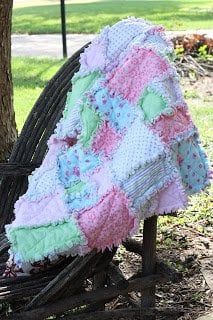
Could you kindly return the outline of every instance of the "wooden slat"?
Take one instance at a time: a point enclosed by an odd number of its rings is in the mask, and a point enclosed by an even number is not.
[[[74,315],[71,315],[63,317],[63,320],[113,320],[119,319],[126,320],[140,320],[140,317],[141,311],[138,307],[133,309],[123,309],[104,311],[99,311],[90,313],[86,313]],[[151,312],[146,310],[146,315],[147,313],[149,314]]]
[[[107,270],[107,274],[111,280],[116,286],[119,289],[126,289],[124,288],[128,287],[128,281],[124,276],[122,272],[119,267],[114,264],[111,262]]]
[[[38,163],[41,163],[46,153],[47,147],[47,141],[54,130],[56,125],[60,118],[65,104],[67,92],[72,89],[71,78],[73,77],[74,73],[78,71],[80,54],[84,50],[85,46],[84,46],[70,58],[67,61],[56,74],[47,84],[31,111],[25,123],[18,139],[12,151],[9,161],[12,165],[16,163],[24,165],[33,165],[36,167]],[[25,169],[27,170],[27,175],[33,170],[26,168],[21,168],[17,171],[13,171],[13,176],[8,168],[2,167],[1,171],[4,175],[0,185],[0,231],[4,231],[4,225],[11,222],[14,216],[14,202],[27,190],[28,181]]]
[[[63,317],[63,320],[112,320],[110,319],[117,320],[121,319],[124,320],[141,320],[141,314],[145,317],[156,316],[160,316],[162,320],[163,319],[172,320],[176,320],[181,316],[184,314],[183,310],[179,310],[174,308],[160,308],[156,309],[152,308],[135,308],[129,309],[125,308],[127,309],[122,309],[110,310],[103,312],[94,312],[90,314],[91,313],[84,313],[76,315],[70,315]]]
[[[17,313],[8,318],[10,320],[41,320],[51,315],[60,315],[67,310],[69,310],[83,306],[101,302],[101,301],[112,300],[120,295],[124,295],[130,292],[135,291],[140,291],[141,288],[146,289],[153,285],[166,282],[166,279],[161,275],[156,274],[139,279],[135,279],[129,282],[128,288],[123,289],[119,289],[115,286],[108,287],[99,289],[70,297],[62,299],[60,299],[56,302],[50,303],[35,309],[28,311],[23,312],[20,314]]]
[[[113,257],[116,252],[116,247],[113,251],[105,250],[104,254],[93,252],[84,257],[78,257],[59,273],[40,293],[33,298],[33,300],[24,308],[27,310],[40,306],[50,301],[60,297],[65,294],[66,291],[68,291],[70,295],[80,288],[84,280],[103,270],[106,266],[111,261]]]

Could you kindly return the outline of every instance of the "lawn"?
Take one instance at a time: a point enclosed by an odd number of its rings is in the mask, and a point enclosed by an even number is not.
[[[98,33],[100,29],[106,25],[114,23],[120,19],[130,16],[142,17],[159,24],[163,24],[167,29],[172,30],[198,29],[213,28],[212,12],[213,6],[209,0],[172,0],[164,1],[140,0],[136,1],[130,0],[113,0],[109,1],[97,0],[90,1],[86,0],[76,0],[72,1],[67,1],[66,9],[67,13],[67,32],[72,33]],[[13,33],[28,33],[32,34],[49,33],[60,33],[60,12],[59,1],[51,0],[36,1],[16,0],[14,4],[13,15]]]
[[[19,132],[20,131],[29,112],[47,82],[56,72],[63,63],[63,60],[47,59],[24,58],[14,57],[12,60],[12,66],[14,89],[14,103],[16,115],[16,120]]]

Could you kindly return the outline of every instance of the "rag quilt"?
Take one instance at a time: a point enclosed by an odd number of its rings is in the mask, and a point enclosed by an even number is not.
[[[80,56],[80,68],[72,79],[72,91],[68,92],[65,108],[62,116],[48,142],[48,151],[40,167],[35,170],[29,178],[29,185],[27,191],[15,204],[15,220],[5,227],[7,237],[11,245],[5,276],[13,276],[32,273],[37,268],[41,268],[62,256],[75,255],[84,255],[94,249],[98,251],[117,246],[125,239],[136,232],[141,219],[176,211],[185,207],[189,196],[202,190],[209,184],[209,171],[206,156],[200,144],[198,132],[190,116],[179,85],[179,79],[173,61],[173,45],[166,37],[163,28],[152,24],[142,19],[130,18],[121,21],[112,26],[105,27]]]

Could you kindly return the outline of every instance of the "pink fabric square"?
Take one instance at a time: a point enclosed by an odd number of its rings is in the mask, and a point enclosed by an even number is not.
[[[150,125],[150,128],[154,130],[153,131],[159,135],[163,142],[167,143],[167,144],[171,142],[171,140],[176,139],[178,135],[193,128],[193,124],[191,120],[191,118],[188,112],[184,107],[181,106],[174,109],[174,114],[172,115],[164,115],[157,120],[154,124]]]
[[[38,220],[40,224],[46,224],[50,223],[54,221],[62,220],[69,217],[69,213],[67,208],[63,200],[63,191],[59,186],[54,194],[43,198],[39,201],[31,201],[23,196],[19,198],[15,205],[15,213],[16,219],[12,222],[13,226],[17,226],[28,225],[26,226],[38,225]]]
[[[93,183],[96,185],[98,194],[100,196],[102,196],[112,189],[113,185],[112,184],[112,179],[111,174],[107,166],[104,166],[100,168],[91,175],[89,176],[89,180],[93,185]]]
[[[126,197],[122,191],[114,187],[109,193],[105,195],[101,201],[94,207],[88,210],[81,212],[78,216],[78,221],[79,225],[86,237],[88,241],[88,247],[91,249],[97,248],[99,250],[103,250],[107,247],[111,247],[113,244],[117,246],[130,234],[132,230],[135,226],[135,218],[131,214],[128,207],[128,202]]]
[[[49,168],[54,166],[57,161],[57,156],[59,152],[59,150],[63,148],[64,145],[66,145],[66,142],[63,140],[57,139],[56,135],[54,134],[53,134],[48,141],[48,150],[43,160],[42,164],[43,166]]]
[[[133,103],[137,102],[142,93],[142,92],[145,87],[153,78],[158,77],[167,71],[169,67],[167,63],[160,57],[150,49],[150,50],[145,49],[138,47],[134,47],[132,51],[130,51],[125,61],[110,74],[108,76],[109,83],[108,84],[109,89],[117,94],[122,95],[122,97]]]
[[[182,189],[181,185],[180,187],[177,181],[172,181],[167,187],[162,190],[157,194],[156,198],[157,208],[156,206],[154,210],[156,214],[161,214],[173,212],[179,210],[177,209],[182,209],[186,206],[187,200],[187,199],[186,195]]]
[[[92,144],[92,148],[94,152],[98,154],[98,153],[103,152],[104,156],[109,156],[111,152],[117,144],[120,138],[120,135],[111,127],[107,121],[105,121],[98,132],[97,133]]]

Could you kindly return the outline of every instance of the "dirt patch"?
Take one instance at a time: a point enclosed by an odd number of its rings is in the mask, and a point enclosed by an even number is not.
[[[171,283],[165,284],[157,287],[156,294],[156,303],[157,307],[170,307],[184,310],[184,315],[178,319],[183,320],[195,320],[199,316],[206,314],[213,311],[212,304],[212,294],[211,281],[206,280],[213,274],[213,246],[211,236],[202,234],[191,226],[179,226],[177,222],[177,226],[173,224],[164,231],[159,228],[158,233],[157,257],[161,259],[182,272],[183,278],[181,282],[175,284]],[[122,246],[118,255],[120,268],[127,278],[141,270],[141,258],[139,255],[127,252]],[[112,304],[110,304],[111,308],[119,308],[124,306],[123,299],[119,298]],[[130,296],[139,306],[140,303],[140,293],[136,294],[135,293]],[[208,271],[205,276],[204,265],[208,264]],[[142,236],[138,235],[137,240],[142,241]],[[132,304],[125,302],[125,306]]]

